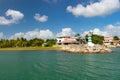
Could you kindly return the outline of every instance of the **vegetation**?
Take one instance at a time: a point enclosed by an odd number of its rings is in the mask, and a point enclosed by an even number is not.
[[[39,46],[52,47],[54,44],[55,46],[56,40],[52,39],[48,39],[45,41],[42,39],[36,38],[29,40],[26,39],[22,37],[23,38],[18,38],[15,40],[11,39],[11,40],[6,39],[5,41],[5,39],[1,39],[0,42],[0,48],[9,48],[18,47],[16,48],[23,47],[41,47]],[[47,43],[44,45],[42,44]]]
[[[92,42],[95,44],[103,44],[104,36],[100,36],[100,35],[93,34],[92,37]]]
[[[118,36],[114,36],[113,39],[115,40],[119,40]]]
[[[41,45],[45,42],[44,41],[43,39],[33,38],[35,39],[32,39],[28,42],[30,43],[29,46],[34,46],[32,47],[39,46],[43,46]]]
[[[75,36],[75,37],[80,38],[81,38],[81,36],[78,32]]]
[[[0,52],[2,49],[3,51],[6,50],[58,50],[60,48],[56,47],[13,47],[11,48],[0,48]]]
[[[103,44],[104,36],[93,34],[92,35],[92,42],[95,44]],[[89,36],[87,35],[85,36],[86,40],[87,41],[88,41],[87,37]]]
[[[51,47],[56,44],[56,41],[58,40],[54,39],[47,39],[45,44],[43,45],[46,47]]]

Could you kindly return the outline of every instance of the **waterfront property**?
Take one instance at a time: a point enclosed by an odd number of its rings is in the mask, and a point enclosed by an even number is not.
[[[120,40],[113,40],[113,45],[118,46],[116,47],[120,47]]]
[[[111,36],[107,37],[104,37],[104,42],[103,40],[104,45],[111,45],[113,41],[113,37]]]
[[[57,43],[58,45],[62,45],[61,48],[62,51],[65,51],[75,53],[111,53],[112,51],[112,50],[107,48],[103,45],[99,45],[92,43],[92,34],[90,31],[88,35],[87,34],[88,43],[86,44],[80,44],[80,42],[81,41],[77,40],[79,38],[74,37],[76,38],[71,38],[67,36],[61,37],[57,37]],[[79,45],[72,45],[74,44],[79,44]]]
[[[113,40],[115,39],[111,36],[107,37],[104,37],[104,39],[103,44],[108,47],[119,47],[120,45],[120,40]]]
[[[57,39],[57,45],[62,45],[75,44],[80,44],[81,43],[80,39],[79,39],[76,37],[64,36],[59,37],[55,38]]]

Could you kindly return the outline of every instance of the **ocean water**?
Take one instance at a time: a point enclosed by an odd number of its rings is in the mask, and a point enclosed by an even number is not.
[[[113,53],[103,54],[73,54],[65,52],[57,51],[0,51],[0,80],[120,80],[120,48],[115,48]]]

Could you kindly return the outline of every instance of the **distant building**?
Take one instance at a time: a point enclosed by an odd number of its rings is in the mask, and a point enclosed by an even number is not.
[[[64,36],[59,37],[55,38],[57,39],[57,45],[62,45],[75,44],[80,44],[80,40],[76,37]]]
[[[113,40],[113,45],[118,46],[116,47],[120,47],[120,40]]]
[[[113,37],[111,36],[107,37],[104,37],[104,42],[103,40],[104,45],[111,45],[113,41]]]
[[[112,45],[118,47],[120,46],[120,40],[113,40],[115,39],[111,36],[109,37],[104,37],[104,39],[103,44],[107,46]]]

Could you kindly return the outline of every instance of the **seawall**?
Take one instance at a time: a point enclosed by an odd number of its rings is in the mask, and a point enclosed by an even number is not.
[[[97,45],[91,46],[93,47],[86,45],[88,44],[83,44],[77,45],[71,44],[73,45],[63,45],[61,48],[62,52],[63,51],[75,53],[111,53],[112,51],[111,49],[104,47],[106,46],[101,45]]]

